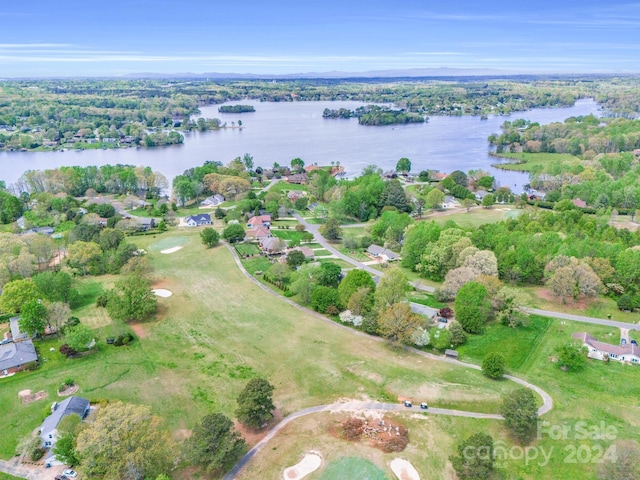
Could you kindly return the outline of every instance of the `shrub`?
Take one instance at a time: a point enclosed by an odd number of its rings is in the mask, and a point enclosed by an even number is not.
[[[60,345],[59,352],[69,358],[77,354],[77,351],[71,347],[67,344]]]
[[[499,379],[504,375],[505,371],[505,359],[503,355],[499,353],[494,352],[490,352],[484,357],[482,365],[482,370],[485,376],[494,379]]]
[[[439,316],[447,319],[452,317],[453,315],[453,311],[452,309],[448,307],[444,307],[439,310]]]

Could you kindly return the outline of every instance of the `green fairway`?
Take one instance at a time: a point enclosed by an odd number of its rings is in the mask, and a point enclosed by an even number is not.
[[[344,457],[329,464],[323,472],[320,478],[322,480],[389,480],[388,476],[374,464],[366,459],[354,457]]]
[[[496,223],[510,218],[514,218],[522,214],[526,210],[522,209],[517,209],[513,206],[496,206],[488,209],[482,208],[475,208],[468,212],[459,212],[446,215],[436,216],[430,218],[425,216],[425,221],[434,221],[441,225],[446,223],[452,221],[461,227],[472,227],[476,228],[487,223]]]
[[[170,298],[160,298],[158,319],[131,326],[109,320],[105,309],[97,308],[92,300],[100,290],[93,282],[104,279],[111,286],[118,276],[83,279],[85,304],[79,311],[81,321],[94,326],[97,343],[97,352],[82,358],[66,359],[56,351],[63,341],[58,339],[36,342],[44,362],[39,369],[0,380],[0,403],[3,407],[3,433],[0,440],[0,458],[11,457],[20,438],[40,424],[44,411],[56,397],[57,386],[65,379],[73,378],[80,387],[78,394],[94,401],[108,399],[150,405],[154,412],[164,418],[171,431],[191,428],[204,414],[217,410],[232,416],[236,406],[235,399],[249,378],[259,375],[267,378],[275,386],[274,401],[284,415],[308,406],[333,402],[341,398],[391,399],[424,391],[428,401],[435,402],[446,395],[448,405],[457,408],[472,406],[476,411],[497,411],[501,396],[516,388],[510,381],[496,384],[475,371],[418,357],[406,352],[390,350],[382,343],[353,334],[292,307],[257,287],[241,273],[226,246],[206,249],[199,240],[198,231],[169,233],[163,238],[161,246],[182,244],[186,247],[170,255],[156,253],[148,245],[161,243],[151,236],[134,238],[139,247],[148,250],[160,287],[174,292]],[[105,344],[105,337],[131,330],[137,338],[130,346],[117,347]],[[18,398],[18,392],[26,389],[48,392],[48,398],[23,407]]]

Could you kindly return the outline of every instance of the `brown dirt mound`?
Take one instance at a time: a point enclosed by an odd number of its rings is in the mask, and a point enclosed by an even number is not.
[[[20,391],[18,395],[24,405],[46,398],[48,395],[48,393],[44,391],[40,391],[32,395],[30,390]]]

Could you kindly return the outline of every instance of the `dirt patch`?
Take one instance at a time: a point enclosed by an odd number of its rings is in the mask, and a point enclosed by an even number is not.
[[[148,337],[149,330],[150,326],[151,325],[147,323],[135,322],[134,322],[129,323],[129,324],[131,328],[138,338],[143,339]]]
[[[420,480],[420,477],[418,473],[411,463],[406,460],[398,458],[394,458],[390,463],[390,467],[396,477],[400,480]]]
[[[265,428],[258,430],[251,429],[241,424],[236,420],[234,420],[234,425],[237,431],[239,431],[249,446],[249,449],[259,442],[266,436],[273,426],[277,425],[283,418],[281,411],[277,409],[273,413],[274,417],[270,420]]]
[[[67,396],[74,394],[79,390],[79,386],[77,385],[73,385],[67,388],[66,388],[62,391],[58,391],[58,396],[62,397]]]
[[[296,464],[296,465],[286,468],[283,473],[283,478],[286,480],[300,480],[317,470],[322,465],[322,458],[320,454],[316,452],[310,452],[305,454],[301,461]]]
[[[31,393],[31,390],[24,390],[20,392],[19,391],[18,395],[21,400],[22,404],[24,405],[46,398],[48,395],[48,393],[44,391],[40,391],[34,394]]]
[[[190,429],[183,428],[181,429],[177,429],[173,431],[172,436],[174,440],[179,441],[183,441],[191,436],[192,432]]]
[[[572,299],[574,298],[565,298],[565,301],[554,295],[552,293],[549,289],[545,288],[541,288],[536,290],[536,294],[541,298],[553,304],[570,306],[570,307],[582,310],[586,310],[591,302],[585,298]]]

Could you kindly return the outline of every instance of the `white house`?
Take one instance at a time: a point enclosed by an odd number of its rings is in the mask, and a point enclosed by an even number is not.
[[[214,194],[216,195],[211,196],[200,202],[200,205],[204,207],[211,206],[217,206],[224,202],[225,200],[224,196],[223,196],[219,194]]]
[[[59,403],[55,402],[52,406],[52,413],[45,418],[40,429],[40,436],[43,448],[50,448],[56,443],[58,435],[57,429],[60,422],[64,417],[73,414],[77,414],[82,420],[86,417],[90,409],[90,404],[88,400],[77,396],[72,396]]]
[[[367,252],[374,258],[389,262],[392,261],[397,260],[401,257],[394,252],[390,250],[374,244],[373,244],[368,247]]]
[[[595,337],[585,332],[572,334],[572,337],[581,341],[588,349],[588,357],[600,360],[613,360],[625,363],[640,364],[640,349],[636,344],[614,345],[598,341]]]
[[[454,197],[450,196],[445,196],[445,199],[442,205],[442,208],[455,208],[460,206],[460,204]]]
[[[212,223],[211,218],[209,214],[197,214],[199,215],[194,215],[186,217],[186,224],[192,227],[204,225],[209,225]]]

